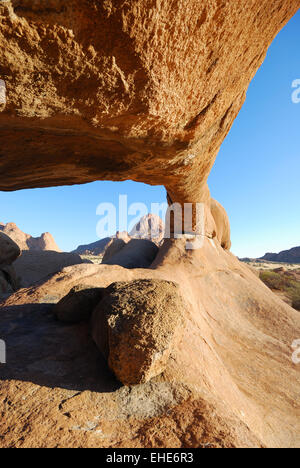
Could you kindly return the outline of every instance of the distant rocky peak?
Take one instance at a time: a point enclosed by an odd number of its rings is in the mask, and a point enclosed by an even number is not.
[[[39,237],[34,238],[30,235],[23,232],[15,223],[11,222],[5,224],[0,221],[0,231],[1,231],[12,239],[18,245],[21,250],[49,251],[61,252],[61,250],[56,243],[52,235],[48,232],[44,233]]]
[[[136,224],[130,233],[130,236],[134,238],[145,239],[151,240],[156,242],[162,240],[164,234],[165,228],[164,223],[158,215],[149,213],[141,218],[139,222]]]

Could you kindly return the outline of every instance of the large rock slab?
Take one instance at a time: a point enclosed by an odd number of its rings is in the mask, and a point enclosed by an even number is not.
[[[115,239],[108,247],[102,261],[103,264],[112,265],[118,265],[128,269],[141,268],[148,268],[152,263],[154,261],[159,250],[157,246],[154,242],[144,239],[132,239],[127,243],[126,243],[120,239]]]
[[[19,286],[19,284],[16,277],[15,271],[12,265],[8,265],[10,266],[0,266],[0,298],[2,298],[8,295],[9,295],[17,290]]]
[[[119,239],[115,238],[110,240],[105,249],[102,261],[103,264],[107,264],[110,259],[114,257],[125,247],[126,243],[123,239]]]
[[[1,369],[0,407],[7,411],[6,397],[14,408],[10,418],[1,420],[1,433],[6,435],[0,444],[26,446],[35,443],[41,431],[48,436],[38,444],[72,446],[147,446],[199,447],[203,441],[218,446],[242,446],[300,447],[299,366],[292,361],[294,341],[300,337],[300,315],[271,292],[248,267],[222,248],[217,240],[205,239],[202,249],[187,252],[183,239],[166,241],[151,269],[125,269],[119,266],[84,264],[67,267],[44,283],[29,289],[19,291],[2,303],[0,330],[1,339],[16,340],[7,347],[17,356]],[[37,325],[42,315],[37,309],[35,326],[30,322],[27,327],[22,320],[29,320],[35,309],[57,301],[79,282],[89,286],[108,288],[113,282],[130,282],[141,279],[170,281],[179,284],[181,294],[188,307],[184,314],[185,323],[180,340],[173,350],[163,373],[146,384],[138,385],[138,399],[134,404],[137,419],[127,419],[124,426],[120,415],[127,412],[128,399],[115,406],[118,395],[114,392],[103,395],[89,384],[90,364],[97,370],[97,362],[82,351],[82,340],[77,338],[77,329],[87,325],[66,325],[56,322],[53,334],[49,335],[49,324]],[[163,383],[176,396],[174,382],[187,388],[190,396],[181,403],[164,404],[159,383]],[[160,411],[143,414],[137,412],[149,401],[149,383],[152,389],[151,402],[161,402]],[[24,369],[24,358],[39,362],[39,374],[30,373]],[[74,357],[73,348],[76,344],[80,357],[80,366]],[[69,396],[73,397],[62,405],[64,418],[58,410],[59,404]],[[108,381],[99,374],[94,379],[101,385]],[[48,309],[49,319],[53,322],[53,309]],[[79,387],[89,391],[76,396]],[[62,365],[65,378],[56,372]],[[29,331],[37,334],[35,339],[28,336]],[[71,358],[64,361],[64,353],[69,353]],[[21,429],[25,426],[30,429],[24,434]],[[53,397],[49,402],[49,388]],[[50,387],[45,388],[46,378]],[[20,312],[19,323],[15,319]]]
[[[146,383],[152,378],[163,373],[172,352],[176,346],[183,332],[185,304],[180,294],[178,285],[171,282],[155,280],[136,280],[131,282],[113,283],[105,292],[105,296],[94,311],[92,321],[92,329],[93,337],[99,348],[107,359],[110,367],[116,376],[123,384],[128,385]]]
[[[63,253],[51,251],[23,251],[21,255],[14,264],[15,270],[21,287],[28,287],[40,281],[45,280],[54,274],[57,273],[65,267],[82,263],[82,259],[79,255],[71,253]]]
[[[104,288],[95,288],[91,286],[83,285],[79,284],[72,288],[69,293],[58,302],[54,308],[53,313],[61,321],[67,323],[77,323],[83,321],[88,321],[91,316],[93,311],[101,300],[104,294]]]
[[[0,231],[0,265],[10,265],[19,257],[20,253],[20,249],[16,243],[8,236]]]
[[[97,180],[134,180],[157,185],[165,185],[173,202],[209,202],[206,181],[219,149],[244,101],[248,86],[264,59],[268,48],[275,36],[299,8],[299,0],[242,0],[238,1],[200,0],[171,1],[129,0],[125,2],[86,0],[19,1],[0,2],[0,70],[6,89],[6,104],[0,113],[1,180],[0,190],[6,190],[90,182]]]
[[[11,264],[17,259],[21,252],[19,246],[9,237],[0,230],[0,295],[9,294],[17,290],[18,286],[18,282],[16,276],[14,268]]]
[[[186,448],[207,446],[214,447],[260,447],[261,443],[243,422],[229,409],[213,401],[208,402],[205,396],[196,395],[187,386],[175,383],[153,381],[132,387],[121,387],[109,370],[105,361],[92,341],[87,324],[63,325],[53,317],[53,304],[29,302],[14,305],[3,304],[0,309],[0,338],[5,337],[8,354],[7,365],[0,365],[0,410],[5,416],[0,419],[0,447],[32,448],[67,447],[114,448],[169,447]],[[90,272],[94,270],[94,265],[85,265]],[[55,292],[48,284],[49,292],[54,296]]]

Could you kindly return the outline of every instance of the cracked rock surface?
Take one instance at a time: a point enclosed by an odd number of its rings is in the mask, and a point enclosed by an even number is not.
[[[217,447],[262,447],[300,447],[299,369],[292,361],[292,343],[300,333],[299,314],[273,294],[248,267],[222,248],[218,241],[206,238],[202,249],[186,252],[184,240],[170,240],[165,243],[151,269],[126,269],[119,266],[84,264],[67,267],[43,284],[16,292],[0,305],[0,335],[7,343],[7,365],[0,365],[0,410],[3,416],[0,420],[0,446],[133,447],[199,447],[207,443]],[[182,310],[185,326],[180,328],[180,338],[163,365],[163,372],[153,377],[150,382],[123,387],[114,377],[93,341],[87,323],[65,325],[55,320],[53,306],[78,283],[89,287],[106,288],[117,281],[116,302],[122,304],[127,291],[120,285],[128,284],[128,310],[135,308],[129,286],[135,283],[144,284],[145,279],[150,284],[177,283],[186,306]],[[160,333],[171,329],[167,313],[159,324]],[[126,356],[117,353],[117,347],[113,358],[119,357],[126,370]],[[160,308],[159,301],[154,301],[153,308],[149,300],[150,312]],[[126,336],[120,335],[120,342],[126,343]]]
[[[173,202],[210,202],[206,181],[219,149],[244,101],[249,84],[265,57],[268,48],[275,36],[299,8],[298,0],[249,0],[232,1],[206,0],[199,5],[199,0],[125,0],[77,0],[25,1],[13,0],[0,3],[0,77],[6,84],[6,107],[0,114],[0,145],[1,149],[0,172],[6,175],[0,179],[0,190],[9,190],[90,182],[97,180],[134,180],[155,185],[165,185]]]
[[[171,282],[155,280],[136,280],[131,282],[114,283],[105,291],[105,295],[94,311],[92,321],[92,329],[93,337],[98,346],[108,360],[109,365],[118,379],[125,385],[131,385],[148,382],[152,378],[163,373],[173,350],[178,343],[183,333],[184,325],[184,311],[187,307],[180,294],[178,285]]]

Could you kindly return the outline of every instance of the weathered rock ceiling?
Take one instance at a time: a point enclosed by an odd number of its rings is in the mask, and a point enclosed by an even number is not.
[[[0,191],[88,182],[101,179],[120,180],[128,179],[166,186],[173,201],[205,201],[208,196],[206,181],[219,149],[243,103],[248,86],[262,62],[273,38],[299,8],[299,0],[68,0],[4,0],[0,4],[0,79],[5,80],[7,103],[0,107]]]

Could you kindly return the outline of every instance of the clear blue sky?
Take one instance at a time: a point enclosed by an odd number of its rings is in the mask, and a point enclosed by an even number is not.
[[[246,102],[222,148],[209,179],[209,184],[212,195],[224,205],[230,217],[232,229],[233,252],[238,255],[255,257],[263,255],[266,251],[278,251],[300,245],[300,104],[292,104],[292,82],[296,79],[300,79],[300,11],[277,37],[269,50],[267,58],[249,88]],[[132,182],[113,183],[109,182],[97,182],[87,185],[22,191],[11,193],[0,192],[0,221],[5,222],[13,221],[24,231],[36,237],[47,230],[53,234],[59,246],[66,251],[74,249],[77,245],[97,240],[96,225],[100,217],[96,215],[96,208],[100,202],[117,203],[119,194],[128,194],[128,203],[137,202],[144,202],[150,207],[151,202],[165,202],[165,191],[163,187],[153,187]]]

